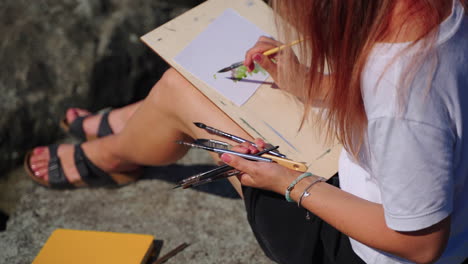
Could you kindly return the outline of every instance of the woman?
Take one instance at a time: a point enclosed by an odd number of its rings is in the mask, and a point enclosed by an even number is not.
[[[468,165],[462,161],[468,150],[467,138],[468,108],[461,103],[461,98],[467,98],[468,38],[465,0],[361,1],[296,0],[292,1],[274,1],[273,5],[280,18],[295,29],[283,28],[285,42],[298,37],[303,39],[297,58],[289,50],[279,54],[274,63],[261,53],[279,43],[263,37],[246,55],[245,65],[251,69],[255,60],[271,74],[280,87],[299,97],[309,107],[318,100],[325,106],[324,114],[328,117],[324,127],[341,140],[345,148],[340,159],[339,175],[325,183],[318,177],[289,170],[276,164],[248,161],[235,156],[222,154],[222,161],[244,172],[238,179],[230,179],[244,198],[250,223],[258,241],[268,256],[278,263],[428,263],[438,261],[442,263],[461,263],[466,259],[468,250],[468,214],[465,204],[468,200]],[[204,131],[194,128],[192,121],[198,121],[249,138],[243,131],[175,71],[169,69],[144,101],[112,112],[108,117],[97,115],[84,119],[83,126],[85,134],[96,134],[98,123],[109,123],[114,133],[96,140],[86,142],[79,146],[61,145],[57,148],[38,147],[27,160],[28,169],[32,171],[36,181],[46,185],[56,181],[57,186],[101,185],[110,182],[124,183],[133,179],[127,172],[135,171],[139,165],[161,165],[171,163],[184,155],[187,149],[172,143],[177,140],[207,137]],[[250,145],[239,145],[235,150],[254,153],[259,150]],[[69,124],[86,112],[68,111]],[[257,139],[260,148],[266,143]],[[296,203],[288,203],[283,196]],[[183,107],[173,108],[174,103]]]

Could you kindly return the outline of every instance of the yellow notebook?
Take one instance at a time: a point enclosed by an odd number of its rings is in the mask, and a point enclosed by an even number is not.
[[[53,232],[33,262],[33,264],[61,264],[65,263],[70,264],[91,264],[95,263],[104,264],[108,263],[117,264],[136,264],[145,263],[151,253],[153,246],[154,237],[150,235],[104,232],[62,229],[58,229]]]

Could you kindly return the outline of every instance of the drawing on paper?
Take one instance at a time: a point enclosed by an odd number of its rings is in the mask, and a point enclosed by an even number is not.
[[[243,59],[246,53],[257,41],[260,36],[266,36],[267,34],[250,21],[240,15],[232,9],[228,8],[219,16],[215,19],[194,39],[189,43],[187,47],[174,57],[174,61],[195,76],[237,105],[243,105],[255,92],[258,87],[265,82],[269,74],[260,74],[261,70],[257,68],[258,73],[250,75],[241,69],[233,76],[231,72],[227,72],[223,74],[215,74],[218,70]],[[233,79],[242,79],[243,81],[233,82]]]

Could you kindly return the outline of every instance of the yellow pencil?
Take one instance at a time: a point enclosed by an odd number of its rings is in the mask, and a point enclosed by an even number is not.
[[[282,45],[278,47],[268,50],[263,53],[263,55],[268,56],[274,54],[287,47],[289,47],[297,44],[303,41],[301,40],[296,40],[292,42],[291,43]]]

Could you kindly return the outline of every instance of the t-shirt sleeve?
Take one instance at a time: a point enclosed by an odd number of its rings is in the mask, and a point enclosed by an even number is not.
[[[453,180],[453,166],[454,138],[449,129],[438,128],[428,124],[394,117],[384,117],[369,121],[368,132],[370,151],[370,167],[371,171],[378,181],[387,224],[389,228],[399,231],[416,231],[438,223],[449,215],[452,209],[454,185]]]

